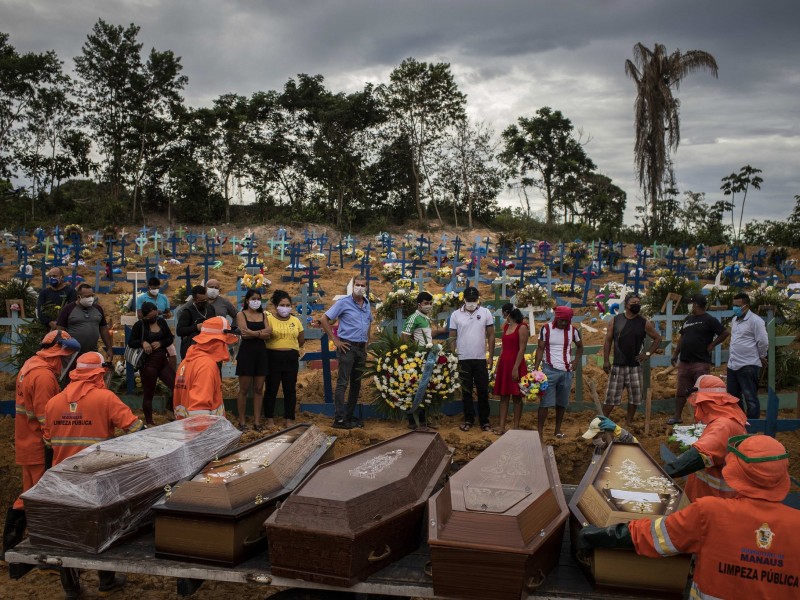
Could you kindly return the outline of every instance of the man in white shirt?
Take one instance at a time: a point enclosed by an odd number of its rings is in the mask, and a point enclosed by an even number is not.
[[[542,369],[548,380],[548,387],[542,396],[538,410],[537,427],[541,440],[550,408],[555,406],[556,412],[555,437],[560,439],[566,437],[561,431],[561,427],[570,396],[574,365],[582,359],[583,345],[579,330],[570,324],[574,315],[572,308],[560,306],[555,308],[553,321],[543,326],[540,330],[538,344],[535,357],[535,370],[541,363]],[[571,353],[573,343],[577,349],[574,361],[572,360]]]
[[[475,416],[473,401],[473,386],[477,392],[478,416],[481,429],[488,432],[492,430],[489,421],[490,410],[488,401],[489,369],[492,363],[495,347],[495,333],[493,316],[489,310],[479,306],[479,293],[477,288],[470,286],[464,290],[464,305],[451,314],[449,326],[451,339],[455,338],[461,376],[462,399],[464,412],[464,421],[459,428],[463,431],[469,431],[474,424]],[[488,339],[488,361],[486,356],[487,350]]]
[[[761,366],[767,366],[768,336],[764,320],[749,309],[749,296],[743,292],[734,296],[733,303],[734,317],[731,322],[731,334],[727,372],[727,392],[745,402],[747,418],[760,418],[760,402],[758,396],[758,384]]]

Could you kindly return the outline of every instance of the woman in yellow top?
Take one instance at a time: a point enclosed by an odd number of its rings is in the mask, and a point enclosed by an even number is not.
[[[302,322],[291,314],[292,310],[291,298],[287,292],[282,290],[274,290],[271,300],[276,309],[276,315],[269,314],[269,323],[272,329],[270,338],[266,342],[269,364],[269,370],[264,393],[264,408],[267,427],[274,427],[274,414],[278,388],[283,387],[285,426],[293,426],[295,418],[297,376],[299,368],[300,349],[304,343],[304,332]]]

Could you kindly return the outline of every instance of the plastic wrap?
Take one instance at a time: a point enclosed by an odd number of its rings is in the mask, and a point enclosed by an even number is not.
[[[98,443],[63,461],[47,471],[37,484],[22,496],[25,503],[30,538],[33,544],[59,547],[82,552],[99,553],[124,536],[135,531],[151,517],[150,507],[165,493],[165,487],[195,474],[210,460],[236,446],[242,434],[223,417],[200,415]]]

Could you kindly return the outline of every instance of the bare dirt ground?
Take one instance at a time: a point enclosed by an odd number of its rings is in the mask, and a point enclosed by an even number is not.
[[[554,439],[552,417],[547,425],[544,442],[554,447],[562,483],[577,484],[591,460],[592,446],[580,437],[595,413],[588,411],[567,413],[563,429],[566,438]],[[330,428],[331,418],[304,412],[299,415],[299,422],[312,422],[340,438],[335,446],[337,457],[404,433],[405,423],[369,420],[363,430],[342,431]],[[46,599],[63,597],[58,577],[38,571],[32,572],[19,581],[10,581],[6,566],[0,568],[0,599]],[[14,460],[13,418],[0,418],[0,508],[4,513],[19,493],[21,477]],[[459,430],[460,417],[440,417],[438,430],[447,444],[455,448],[455,461],[461,463],[471,460],[498,437],[475,428],[466,433]],[[131,574],[125,591],[114,596],[121,599],[159,599],[175,598],[175,581],[168,578]],[[234,595],[241,600],[263,599],[275,590],[260,586],[208,582],[192,597],[203,600]],[[333,296],[342,293],[349,279],[357,272],[348,261],[343,269],[322,267],[319,272],[324,305],[329,306]],[[642,419],[632,428],[650,454],[658,458],[658,447],[668,436],[667,414],[658,413],[653,415],[649,436],[644,436]],[[300,375],[298,386],[298,403],[322,402],[322,375],[320,370],[306,369]],[[101,297],[100,301],[115,326],[115,342],[121,345],[125,337],[119,322],[120,311],[116,303],[119,294],[131,292],[131,283],[118,283],[112,294]],[[229,243],[222,258],[223,266],[209,273],[222,281],[223,292],[233,289],[241,260],[231,254]],[[279,288],[297,294],[300,283],[280,282],[286,263],[268,255],[265,260],[266,277],[272,280],[270,291]],[[791,470],[794,478],[800,478],[800,432],[779,434],[779,438],[791,453]],[[660,376],[660,369],[653,369],[654,400],[674,397],[675,375]],[[603,370],[590,363],[584,371],[584,378],[594,380],[601,395],[607,384]],[[583,330],[585,345],[602,344],[606,326],[599,321],[593,326],[597,331]],[[13,400],[14,378],[0,373],[0,399]],[[89,572],[83,575],[84,599],[96,598],[96,574]],[[447,231],[450,240],[457,234],[468,240],[491,234],[487,230]],[[254,228],[261,245],[260,250],[269,252],[263,241],[274,234],[275,226]],[[391,290],[391,283],[372,282],[372,291],[381,297]],[[238,389],[237,380],[226,380],[224,384],[225,398],[234,397]],[[535,411],[525,413],[522,420],[523,429],[536,429]],[[196,282],[202,278],[202,267],[194,265],[201,260],[196,256],[189,261]],[[92,264],[104,258],[105,252],[99,248],[86,262]],[[90,284],[94,282],[94,273],[83,267],[78,270]],[[185,269],[184,265],[165,267],[175,278]],[[249,431],[242,436],[242,443],[248,442],[263,434]],[[483,285],[480,290],[485,298],[494,298],[491,286]],[[3,267],[0,271],[0,280],[12,276],[13,268]],[[366,384],[362,390],[361,402],[369,402],[370,389]],[[320,346],[314,341],[307,343],[306,351],[316,351]],[[380,261],[377,255],[373,263],[374,273],[380,273]],[[167,294],[172,295],[179,284],[172,279]],[[434,293],[442,289],[431,281],[426,287]],[[3,250],[7,262],[16,257],[12,251]],[[163,422],[165,416],[156,414],[156,423]],[[42,283],[37,274],[33,283],[37,287]],[[234,230],[241,238],[244,228]],[[308,226],[320,233],[323,227]],[[595,316],[596,310],[585,309]],[[330,230],[328,236],[338,239]]]

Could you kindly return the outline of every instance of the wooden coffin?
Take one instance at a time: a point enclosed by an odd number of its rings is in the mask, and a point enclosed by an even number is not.
[[[193,478],[174,487],[164,500],[154,507],[156,556],[231,566],[232,567],[267,547],[263,526],[264,520],[317,465],[332,458],[336,437],[328,436],[313,424],[299,424],[241,447],[210,462]]]
[[[213,416],[195,416],[98,443],[65,460],[48,470],[36,485],[23,495],[31,543],[90,553],[98,553],[150,521],[152,505],[164,494],[165,487],[193,475],[212,458],[235,447],[241,435],[225,418]]]
[[[543,449],[537,432],[513,430],[507,432],[477,457],[452,476],[442,490],[430,499],[428,529],[434,591],[436,596],[470,599],[517,599],[538,587],[557,564],[568,512],[551,446]]]
[[[349,587],[417,548],[422,530],[424,511],[427,500],[449,471],[452,453],[437,433],[413,431],[318,467],[267,520],[266,524],[272,574],[340,586]]]
[[[612,443],[601,455],[595,455],[570,503],[570,530],[572,545],[576,547],[577,534],[581,527],[588,525],[606,526],[642,518],[654,518],[668,515],[689,503],[682,490],[663,470],[659,465],[639,444]],[[639,556],[632,550],[608,549],[595,549],[587,562],[582,562],[597,586],[649,590],[682,595],[686,584],[690,565],[690,556],[677,556],[664,559],[655,559]]]

